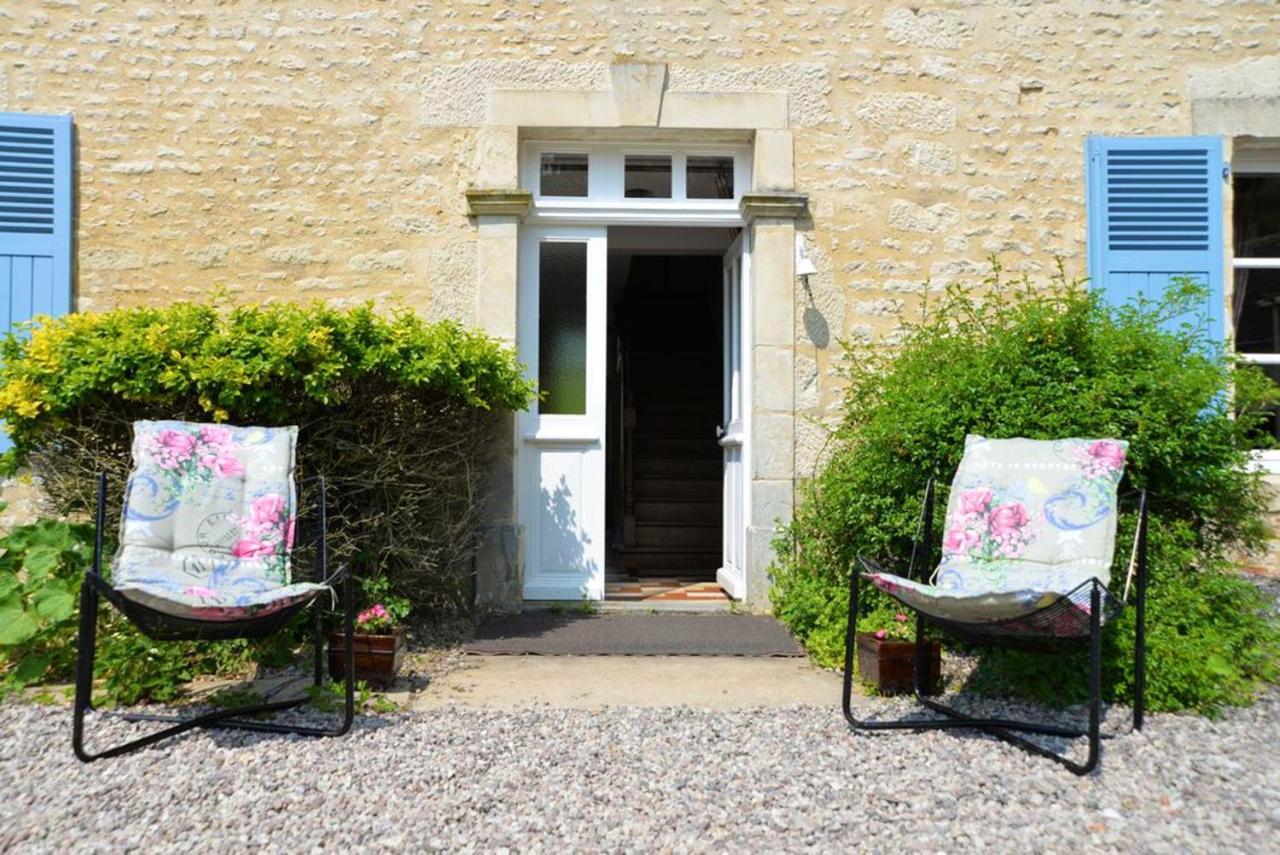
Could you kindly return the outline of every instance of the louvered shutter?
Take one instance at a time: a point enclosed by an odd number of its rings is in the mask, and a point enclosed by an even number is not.
[[[1088,262],[1092,287],[1102,289],[1109,301],[1120,305],[1139,295],[1158,300],[1173,277],[1187,276],[1207,287],[1208,297],[1193,318],[1177,318],[1169,322],[1173,328],[1193,319],[1215,342],[1225,339],[1224,306],[1222,183],[1224,179],[1221,140],[1213,137],[1133,138],[1090,137],[1086,146]]]
[[[12,330],[16,324],[41,314],[57,316],[70,312],[72,280],[71,266],[73,173],[72,168],[72,124],[70,116],[49,116],[0,112],[0,333]],[[0,432],[0,451],[8,447],[8,439]]]

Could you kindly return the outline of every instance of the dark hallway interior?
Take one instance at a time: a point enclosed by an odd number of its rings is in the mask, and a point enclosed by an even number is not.
[[[722,416],[722,258],[717,255],[669,255],[629,254],[610,260],[610,338],[613,363],[610,373],[610,429],[609,488],[610,571],[636,577],[670,577],[713,581],[721,558],[722,498],[722,457],[715,433]]]

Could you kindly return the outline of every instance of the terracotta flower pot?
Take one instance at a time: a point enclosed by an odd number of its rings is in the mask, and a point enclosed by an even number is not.
[[[356,632],[353,638],[356,680],[365,680],[372,688],[386,689],[392,684],[402,664],[406,647],[404,629],[398,628],[391,633],[379,634]],[[334,631],[329,636],[329,669],[332,680],[341,681],[345,676],[346,650],[344,632]]]
[[[915,642],[890,639],[877,639],[873,633],[862,633],[857,636],[858,663],[861,681],[872,686],[881,694],[897,694],[913,692]],[[925,694],[938,694],[941,666],[941,650],[938,641],[926,640],[925,645],[926,666],[922,681]]]

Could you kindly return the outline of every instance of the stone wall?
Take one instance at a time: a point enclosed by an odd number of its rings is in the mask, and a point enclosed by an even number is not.
[[[463,189],[477,180],[472,152],[488,89],[608,89],[608,64],[621,59],[667,63],[669,90],[786,91],[798,189],[809,193],[811,221],[804,226],[819,273],[797,290],[796,408],[814,419],[797,422],[797,473],[811,471],[840,391],[832,370],[840,338],[867,339],[890,334],[898,311],[915,307],[927,289],[982,277],[992,253],[1013,273],[1046,276],[1060,256],[1071,275],[1084,275],[1083,140],[1087,134],[1185,134],[1193,131],[1193,82],[1220,99],[1236,68],[1276,54],[1280,14],[1274,2],[1067,0],[1063,2],[716,2],[543,0],[285,4],[263,0],[194,0],[179,4],[18,0],[0,8],[0,109],[75,113],[79,136],[78,308],[86,310],[224,293],[236,301],[309,298],[405,304],[433,316],[476,317],[476,232],[467,219]]]

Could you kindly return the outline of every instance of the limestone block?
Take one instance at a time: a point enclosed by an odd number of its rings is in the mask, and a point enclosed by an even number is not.
[[[476,321],[481,329],[510,343],[515,343],[517,335],[517,287],[518,219],[512,216],[500,217],[482,217],[477,230],[477,265],[479,285],[476,294]]]
[[[786,191],[793,190],[795,186],[794,173],[794,139],[792,131],[776,129],[761,129],[756,132],[753,150],[752,181],[752,189],[756,191]]]
[[[793,388],[794,384],[794,353],[792,348],[766,345],[759,345],[752,348],[753,369],[752,382],[754,391],[752,405],[756,411],[769,411],[790,412],[794,406]]]
[[[957,105],[955,101],[928,94],[916,92],[900,93],[878,93],[870,95],[859,105],[855,112],[858,119],[884,132],[911,131],[922,133],[944,133],[954,130],[957,124]]]
[[[751,503],[749,524],[764,527],[774,527],[780,524],[786,524],[792,517],[794,494],[793,482],[789,480],[755,480],[751,486]]]
[[[752,412],[751,444],[752,479],[779,479],[790,480],[794,474],[794,417],[789,414],[771,414]]]
[[[667,68],[665,63],[616,63],[610,66],[613,99],[619,123],[624,126],[654,127],[658,124],[666,80]]]
[[[908,7],[896,7],[886,11],[882,19],[887,40],[898,45],[921,48],[944,49],[956,49],[964,46],[971,40],[973,28],[957,13]]]
[[[519,140],[518,127],[509,125],[484,127],[477,130],[472,155],[472,186],[483,189],[513,188],[519,186],[518,164],[519,158]]]
[[[757,223],[753,228],[751,277],[754,344],[790,347],[794,339],[794,226],[789,223],[771,224]]]
[[[893,201],[890,205],[888,221],[891,226],[902,231],[928,233],[937,233],[957,224],[960,218],[959,211],[951,205],[944,203],[938,203],[925,207],[911,201],[899,199]]]

